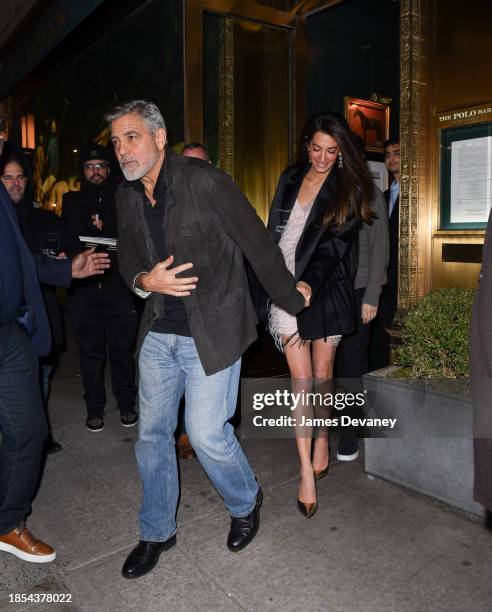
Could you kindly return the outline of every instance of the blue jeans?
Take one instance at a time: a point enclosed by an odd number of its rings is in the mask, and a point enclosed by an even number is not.
[[[139,385],[139,436],[136,446],[136,456],[143,487],[143,498],[139,517],[141,537],[145,541],[164,541],[176,533],[176,512],[179,490],[174,434],[180,400],[184,392],[186,401],[185,418],[186,430],[199,460],[232,516],[243,517],[254,509],[258,487],[254,474],[235,436],[233,426],[228,422],[235,412],[240,374],[240,359],[231,366],[211,376],[206,376],[200,361],[193,338],[171,334],[149,332],[144,340],[139,359],[140,378]]]

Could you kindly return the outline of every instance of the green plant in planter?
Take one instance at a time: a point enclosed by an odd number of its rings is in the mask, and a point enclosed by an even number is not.
[[[402,336],[402,345],[396,350],[396,360],[399,365],[411,369],[411,378],[467,378],[469,374],[469,332],[471,313],[475,291],[470,289],[449,288],[437,290],[427,295],[409,310],[403,323]]]

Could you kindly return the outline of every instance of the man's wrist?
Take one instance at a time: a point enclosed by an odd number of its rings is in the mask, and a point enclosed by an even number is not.
[[[149,292],[150,290],[147,285],[147,282],[148,272],[142,272],[137,276],[135,280],[134,285],[144,291]]]

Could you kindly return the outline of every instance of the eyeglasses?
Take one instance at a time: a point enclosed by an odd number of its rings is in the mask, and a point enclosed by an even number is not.
[[[19,181],[19,182],[24,181],[27,179],[26,175],[20,174],[22,175],[5,175],[1,177],[1,180],[6,182]]]
[[[95,163],[88,162],[83,164],[84,169],[90,170],[99,169],[104,169],[108,168],[108,164],[103,162],[99,162]]]

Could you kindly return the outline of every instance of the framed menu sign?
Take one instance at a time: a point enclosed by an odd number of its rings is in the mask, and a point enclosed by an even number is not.
[[[487,123],[444,129],[441,133],[441,208],[440,229],[482,229],[486,226],[492,204],[492,123]]]

